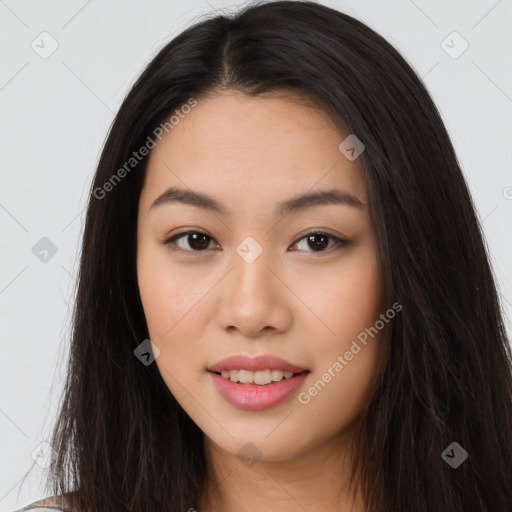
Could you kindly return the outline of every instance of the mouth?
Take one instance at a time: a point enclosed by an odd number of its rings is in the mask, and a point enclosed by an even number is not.
[[[297,373],[280,370],[267,369],[255,371],[241,370],[223,370],[219,372],[209,371],[213,384],[220,396],[228,403],[238,409],[249,411],[261,411],[272,408],[287,401],[296,394],[310,372],[306,370]]]
[[[269,354],[263,354],[253,357],[243,354],[235,354],[224,359],[207,368],[213,384],[222,398],[236,408],[251,411],[259,411],[271,408],[289,399],[303,383],[311,370],[297,366],[282,358]]]

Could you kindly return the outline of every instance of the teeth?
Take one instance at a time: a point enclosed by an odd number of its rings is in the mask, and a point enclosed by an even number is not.
[[[285,371],[276,369],[274,370],[267,369],[262,371],[234,370],[224,370],[221,372],[221,376],[234,382],[239,382],[248,384],[253,383],[259,385],[264,385],[279,381],[290,378],[294,375],[293,372]]]
[[[272,382],[272,374],[270,370],[266,370],[264,371],[260,371],[254,372],[254,376],[253,381],[255,384],[262,385],[268,384]]]
[[[253,383],[254,381],[255,372],[243,370],[239,370],[238,373],[238,381],[242,383]]]
[[[271,374],[272,380],[273,381],[279,381],[283,379],[284,373],[282,370],[272,370]],[[289,373],[288,371],[287,373]]]

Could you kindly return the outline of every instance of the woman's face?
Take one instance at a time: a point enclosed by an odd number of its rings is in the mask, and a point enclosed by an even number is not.
[[[137,241],[138,283],[151,341],[160,351],[155,362],[169,390],[214,445],[231,454],[243,454],[270,461],[286,461],[318,446],[334,443],[343,436],[368,402],[377,361],[379,337],[374,326],[381,313],[379,271],[376,242],[368,207],[363,170],[358,158],[349,160],[338,147],[348,135],[319,108],[291,101],[292,97],[250,97],[230,91],[199,99],[194,107],[182,110],[173,127],[152,150],[139,203]],[[222,360],[236,356],[244,358],[222,364]],[[332,195],[314,196],[329,190]],[[309,200],[296,198],[313,194]]]

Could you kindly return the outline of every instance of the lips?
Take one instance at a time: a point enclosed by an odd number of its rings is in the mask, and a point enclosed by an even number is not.
[[[272,408],[290,399],[302,385],[308,374],[308,372],[299,373],[290,378],[286,379],[266,385],[241,384],[233,382],[213,372],[208,372],[213,384],[222,398],[228,403],[238,409],[250,411],[260,411]]]
[[[250,357],[243,354],[239,354],[228,357],[219,361],[208,368],[208,371],[218,373],[224,370],[241,370],[260,371],[276,369],[296,373],[300,373],[308,370],[307,369],[293,364],[279,357],[265,354],[254,357]]]

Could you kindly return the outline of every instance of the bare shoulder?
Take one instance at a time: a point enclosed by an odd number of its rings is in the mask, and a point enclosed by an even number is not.
[[[19,510],[13,512],[23,512],[28,511],[34,512],[50,510],[57,511],[57,512],[62,511],[67,512],[68,510],[65,500],[63,496],[53,496],[38,501],[30,504]]]
[[[46,498],[37,502],[34,503],[33,506],[45,507],[52,506],[60,506],[62,503],[62,497],[58,496],[54,496],[52,497]]]

